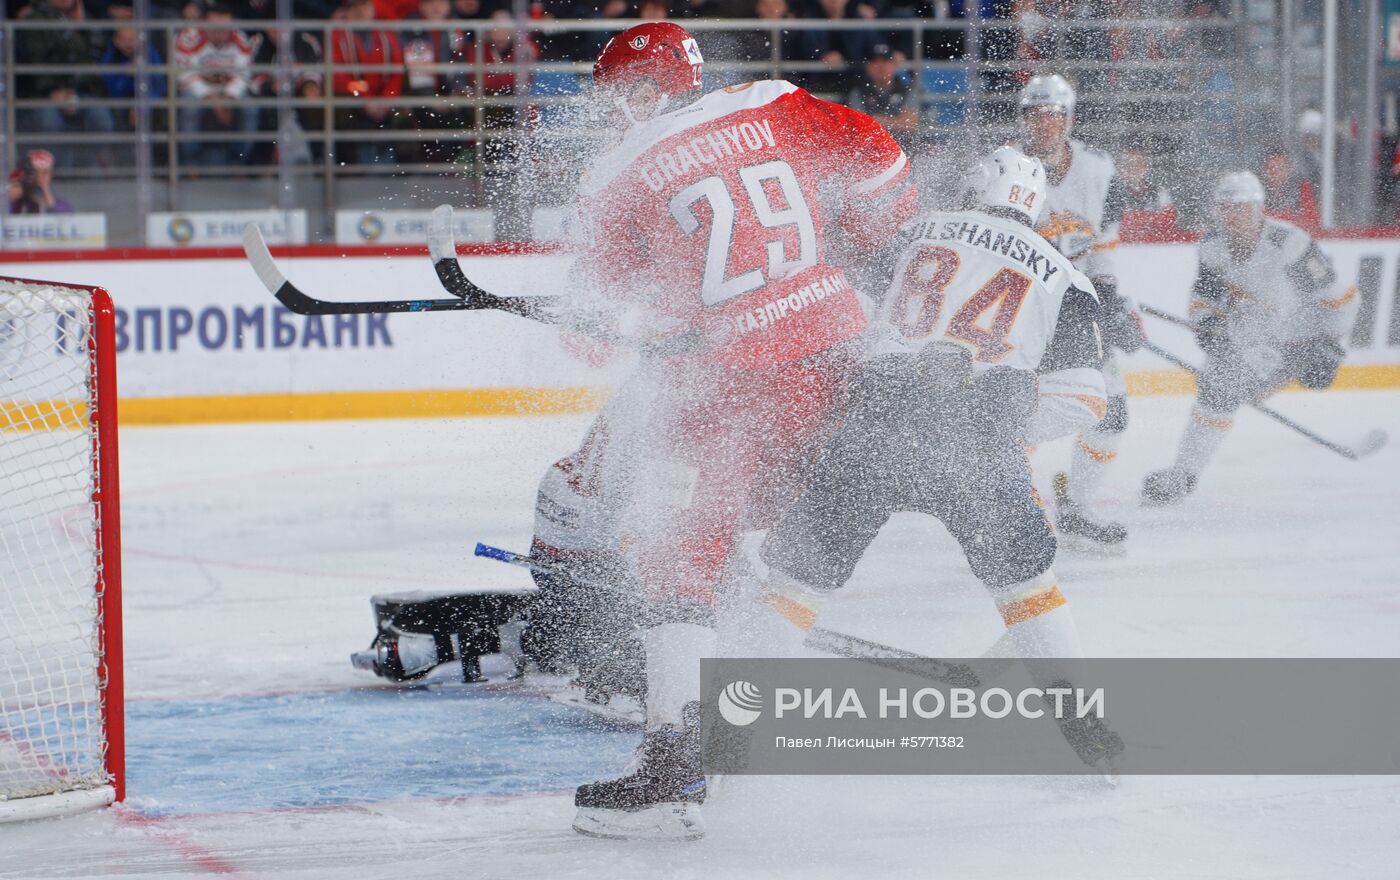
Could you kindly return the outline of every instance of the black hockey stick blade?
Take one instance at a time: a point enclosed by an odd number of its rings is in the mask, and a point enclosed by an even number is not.
[[[488,308],[547,323],[556,323],[557,319],[546,311],[547,307],[558,302],[557,297],[503,297],[492,294],[470,280],[462,269],[457,256],[453,219],[453,207],[441,204],[431,212],[427,228],[429,253],[436,274],[443,288],[448,292],[467,301],[475,303],[477,308]]]
[[[287,280],[275,263],[259,228],[250,222],[244,229],[243,239],[245,254],[263,285],[290,311],[303,315],[359,314],[470,310],[492,307],[460,299],[431,299],[341,302],[319,299],[309,295]]]
[[[455,236],[453,230],[453,210],[451,206],[443,204],[431,211],[427,227],[427,244],[434,269],[444,289],[456,296],[466,299],[487,294],[467,278],[457,259]]]

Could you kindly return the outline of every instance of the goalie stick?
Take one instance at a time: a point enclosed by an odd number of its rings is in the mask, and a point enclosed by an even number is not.
[[[836,631],[814,626],[807,629],[804,644],[808,648],[841,657],[869,661],[888,668],[927,678],[952,686],[974,688],[983,686],[986,682],[967,664],[941,660]],[[557,565],[537,558],[477,542],[474,555],[537,571],[547,572],[557,570]],[[981,657],[992,662],[987,679],[997,677],[1014,663],[1016,659],[996,656],[1009,648],[1009,636],[1003,636]]]
[[[1325,438],[1263,403],[1256,402],[1249,404],[1257,411],[1314,442],[1350,460],[1358,460],[1374,453],[1386,445],[1389,435],[1381,428],[1372,429],[1355,445],[1346,445]],[[1196,376],[1200,370],[1183,359],[1144,339],[1143,347],[1164,360]],[[1144,305],[1141,310],[1146,314],[1188,329],[1195,329],[1190,321],[1182,317]]]

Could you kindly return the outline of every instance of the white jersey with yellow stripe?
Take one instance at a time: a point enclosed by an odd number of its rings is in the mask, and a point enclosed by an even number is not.
[[[1305,231],[1285,221],[1265,216],[1256,246],[1247,254],[1233,252],[1223,235],[1217,231],[1204,237],[1199,248],[1199,266],[1190,309],[1194,321],[1212,313],[1224,320],[1232,344],[1278,346],[1294,340],[1323,336],[1340,338],[1357,303],[1355,286],[1339,278],[1329,258]]]
[[[1121,217],[1121,195],[1115,196],[1122,184],[1117,181],[1115,165],[1110,155],[1071,137],[1066,145],[1070,161],[1063,175],[1059,176],[1050,170],[1044,205],[1038,228],[1041,235],[1071,260],[1076,268],[1093,280],[1115,278],[1114,252],[1118,246],[1118,228]]]
[[[1072,289],[1092,298],[1092,286],[1067,260],[1030,227],[1011,219],[977,211],[947,213],[934,211],[922,215],[901,228],[902,251],[897,258],[893,280],[876,314],[883,331],[874,353],[913,352],[932,340],[950,340],[972,348],[979,369],[1001,366],[1037,371],[1058,330],[1062,305]],[[1087,360],[1097,366],[1097,350]]]

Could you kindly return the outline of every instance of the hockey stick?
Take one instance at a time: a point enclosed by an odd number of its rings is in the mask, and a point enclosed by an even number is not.
[[[500,297],[490,293],[473,282],[465,275],[458,260],[453,225],[453,208],[448,205],[441,205],[431,212],[427,228],[427,245],[434,269],[441,284],[446,291],[465,300],[482,303],[480,307],[493,309],[546,323],[560,323],[557,313],[550,311],[559,305],[561,298],[556,296]]]
[[[1267,405],[1256,402],[1249,404],[1257,411],[1314,442],[1350,460],[1358,460],[1374,453],[1386,445],[1389,435],[1381,428],[1372,429],[1355,445],[1349,446],[1326,439]],[[1195,375],[1199,375],[1199,369],[1177,356],[1144,339],[1142,347],[1168,362]],[[1183,327],[1192,328],[1191,323],[1186,319],[1145,305],[1142,309],[1144,313]]]
[[[845,658],[867,660],[888,668],[920,676],[954,686],[976,688],[984,683],[970,666],[929,657],[880,643],[824,628],[814,626],[808,628],[804,645],[809,648]],[[504,549],[477,542],[474,555],[537,571],[547,572],[557,570],[556,564]],[[997,675],[1014,662],[1014,658],[995,658],[1008,661],[1003,665],[993,667],[993,674]],[[1003,648],[1003,640],[998,640],[991,650]]]
[[[263,285],[290,311],[303,315],[369,314],[444,311],[496,310],[547,323],[556,323],[556,319],[544,310],[543,303],[557,301],[552,297],[507,298],[493,295],[472,286],[478,295],[459,294],[451,299],[416,299],[348,302],[326,300],[313,297],[290,282],[276,265],[259,228],[251,223],[244,228],[243,241],[245,253]]]

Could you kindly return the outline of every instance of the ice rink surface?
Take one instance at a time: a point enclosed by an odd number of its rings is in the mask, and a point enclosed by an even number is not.
[[[880,876],[974,878],[1400,878],[1400,777],[1131,777],[1114,791],[1076,780],[1034,777],[751,777],[727,780],[705,809],[711,835],[698,843],[661,845],[590,840],[571,832],[571,786],[620,770],[636,734],[600,725],[543,699],[471,689],[397,692],[347,662],[374,635],[368,597],[378,592],[520,582],[521,572],[469,556],[474,540],[526,549],[537,476],[581,437],[586,417],[130,428],[122,436],[130,792],[127,806],[60,820],[0,827],[0,877],[274,877],[675,878]],[[1111,507],[1132,529],[1130,553],[1119,559],[1062,555],[1056,567],[1090,655],[1125,657],[1400,657],[1400,448],[1393,446],[1360,463],[1348,462],[1247,411],[1193,497],[1177,509],[1143,510],[1134,501],[1143,474],[1170,462],[1190,401],[1178,398],[1134,398],[1122,459],[1109,484]],[[1000,618],[940,526],[916,515],[891,522],[820,624],[944,658],[979,654],[1002,632]],[[1351,441],[1377,425],[1400,438],[1400,391],[1282,395],[1277,408],[1338,439]],[[1068,453],[1063,443],[1037,452],[1037,480],[1043,492]]]

